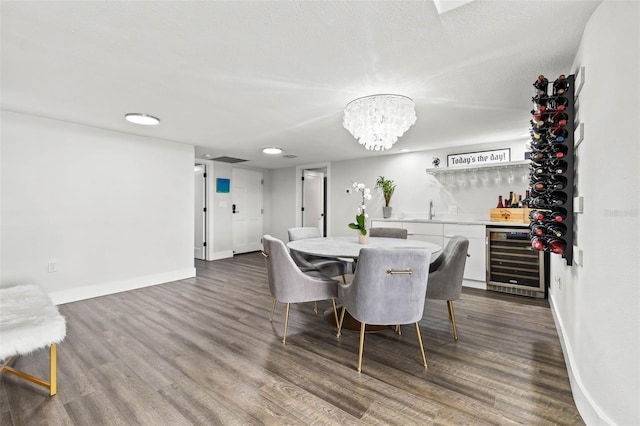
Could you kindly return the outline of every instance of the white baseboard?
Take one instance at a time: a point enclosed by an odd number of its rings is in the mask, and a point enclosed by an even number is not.
[[[56,291],[49,293],[52,302],[57,305],[107,295],[126,291],[179,280],[196,277],[196,268],[185,268],[185,269],[150,275],[124,280],[108,282],[94,285],[78,287]]]
[[[570,342],[566,339],[565,328],[561,317],[554,302],[553,294],[549,292],[549,302],[559,338],[562,348],[571,388],[575,404],[580,414],[587,425],[613,425],[615,424],[600,408],[593,400],[584,385],[578,371]]]
[[[462,287],[467,287],[485,290],[487,290],[487,286],[485,281],[479,281],[473,280],[463,279]]]
[[[231,250],[227,250],[225,251],[213,252],[213,254],[211,260],[218,260],[222,259],[231,258],[233,257],[233,251]]]

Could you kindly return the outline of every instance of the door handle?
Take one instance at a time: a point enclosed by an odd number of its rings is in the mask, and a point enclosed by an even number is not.
[[[236,204],[232,204],[232,212],[233,214],[238,213],[239,213],[239,210],[236,210]]]

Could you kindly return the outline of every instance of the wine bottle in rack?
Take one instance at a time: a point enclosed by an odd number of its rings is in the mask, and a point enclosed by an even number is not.
[[[551,158],[562,158],[567,155],[568,151],[568,149],[567,145],[559,144],[553,144],[549,149],[549,151]]]
[[[568,83],[564,74],[561,74],[553,83],[553,94],[556,95],[561,95],[565,93],[568,87]]]
[[[558,159],[553,159],[555,160],[550,160],[548,166],[548,171],[552,174],[563,174],[567,173],[568,169],[568,164],[566,161]]]
[[[544,75],[539,75],[537,79],[533,84],[539,94],[547,94],[549,82],[547,78],[546,79]]]
[[[567,229],[566,227],[567,226],[562,223],[553,223],[547,226],[547,233],[554,236],[558,238],[562,238],[566,233]]]
[[[547,247],[551,252],[559,254],[564,254],[566,247],[566,243],[563,239],[554,238],[547,241]]]
[[[567,199],[567,195],[563,192],[557,191],[553,191],[547,198],[547,205],[550,206],[562,206],[566,203]]]
[[[536,236],[533,236],[531,240],[531,245],[534,250],[542,251],[546,249],[546,242],[544,238]]]
[[[558,222],[564,222],[567,216],[567,212],[566,210],[562,208],[563,209],[557,209],[553,211],[549,214],[548,215],[551,220]]]
[[[547,232],[547,228],[544,224],[535,223],[530,226],[531,235],[540,237],[544,236]]]

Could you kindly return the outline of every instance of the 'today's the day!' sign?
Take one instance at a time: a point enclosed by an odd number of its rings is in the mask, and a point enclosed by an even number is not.
[[[474,166],[495,163],[510,162],[510,148],[503,149],[457,154],[452,154],[447,156],[447,167],[464,166]]]

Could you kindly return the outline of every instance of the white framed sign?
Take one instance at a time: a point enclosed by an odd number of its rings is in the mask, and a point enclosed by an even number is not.
[[[466,166],[475,166],[487,164],[510,162],[510,148],[503,149],[457,154],[447,155],[447,167]]]

